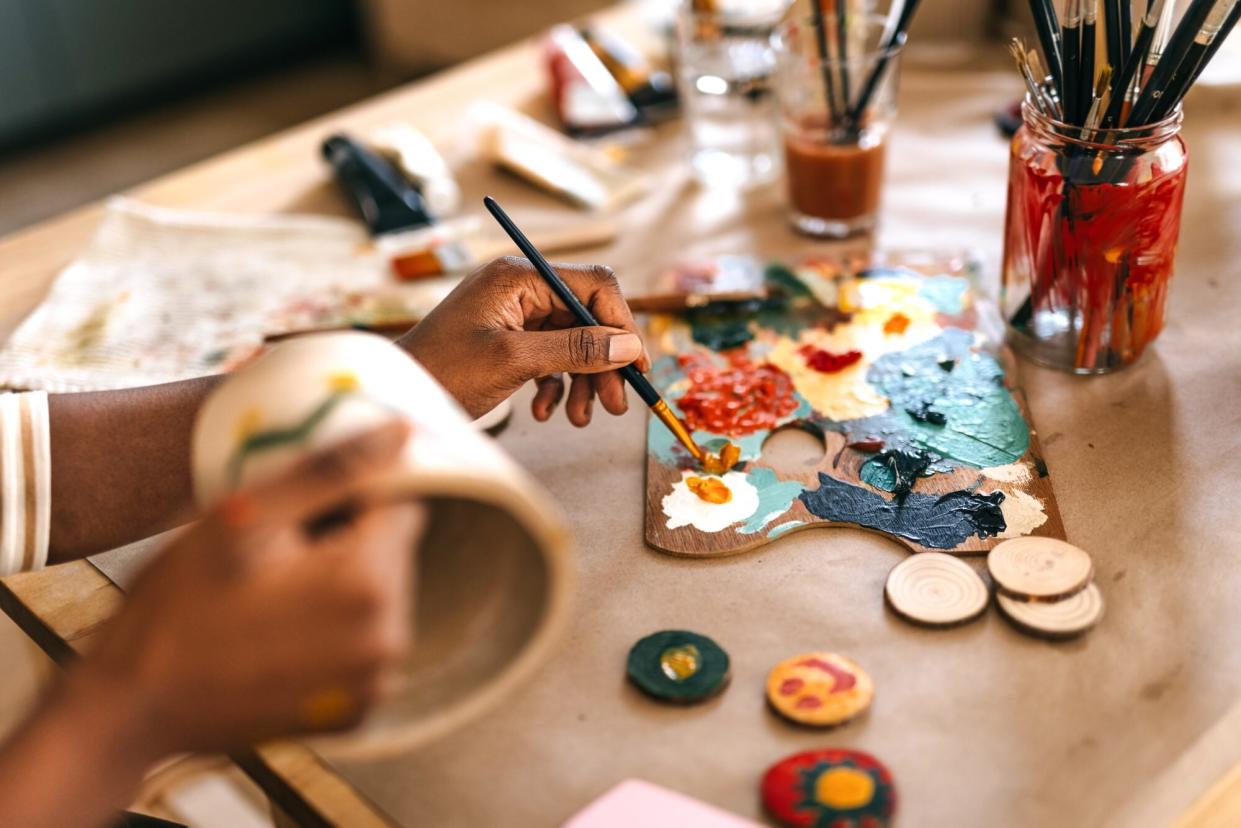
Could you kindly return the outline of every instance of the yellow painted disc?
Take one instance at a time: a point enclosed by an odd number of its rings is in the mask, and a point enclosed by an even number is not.
[[[1032,601],[1054,601],[1068,597],[1085,588],[1094,573],[1090,556],[1083,550],[1066,542],[1047,537],[1027,536],[1004,541],[992,549],[987,558],[988,569],[999,591],[1019,600]]]
[[[797,723],[814,726],[829,726],[839,724],[856,716],[868,708],[873,698],[874,688],[872,680],[856,663],[840,655],[826,652],[812,652],[790,658],[776,665],[769,674],[766,687],[767,698],[772,707],[781,715]]]

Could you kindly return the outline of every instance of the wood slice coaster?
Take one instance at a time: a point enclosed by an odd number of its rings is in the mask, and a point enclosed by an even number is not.
[[[1085,588],[1092,578],[1093,566],[1090,557],[1084,550],[1060,540],[1044,537],[1028,536],[1004,541],[990,552],[987,559],[988,569],[999,591],[1019,600],[1028,601],[1057,601],[1070,596]]]
[[[693,632],[681,630],[667,630],[652,634],[640,640],[631,648],[627,663],[627,673],[631,681],[650,696],[666,701],[687,704],[703,700],[721,692],[729,680],[730,658],[711,638]]]
[[[951,626],[977,618],[984,612],[989,601],[989,590],[982,578],[967,564],[958,558],[944,553],[927,552],[911,555],[891,570],[885,585],[885,596],[890,607],[900,616],[910,621],[927,626]]]
[[[1070,597],[1056,602],[1022,602],[1001,594],[997,594],[997,602],[1002,614],[1016,627],[1027,634],[1056,639],[1070,638],[1082,634],[1096,625],[1104,614],[1104,602],[1097,586],[1092,582],[1084,589]]]
[[[874,688],[872,680],[855,662],[833,653],[813,652],[793,657],[778,664],[770,671],[766,687],[767,698],[773,709],[782,716],[796,723],[812,726],[833,726],[849,720],[867,709],[873,700]]]
[[[761,782],[761,796],[765,810],[781,825],[790,828],[815,828],[820,825],[835,828],[881,828],[888,825],[896,810],[896,792],[891,774],[881,762],[865,752],[840,749],[825,749],[802,752],[786,757],[769,768]]]

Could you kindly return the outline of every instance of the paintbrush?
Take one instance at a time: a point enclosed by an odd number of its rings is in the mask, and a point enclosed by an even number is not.
[[[663,423],[707,472],[721,474],[735,466],[737,450],[731,443],[721,453],[722,457],[706,452],[695,443],[687,426],[674,414],[655,388],[633,364],[619,368],[619,373],[634,389],[656,417]],[[488,196],[484,198],[484,205],[556,295],[583,325],[596,326],[600,324],[546,260],[494,199]]]
[[[1048,112],[1054,119],[1063,120],[1063,114],[1059,94],[1054,88],[1055,81],[1048,73],[1037,50],[1031,48],[1026,51],[1028,63],[1038,82],[1038,87],[1045,100]],[[1052,88],[1047,88],[1050,81]]]
[[[1191,0],[1174,31],[1130,113],[1128,123],[1134,125],[1148,124],[1167,93],[1177,71],[1193,47],[1210,14],[1217,4],[1216,0]],[[1222,3],[1228,0],[1217,0]]]
[[[1205,67],[1210,61],[1236,25],[1241,17],[1241,1],[1233,6],[1227,17],[1224,21],[1218,33],[1204,55],[1190,82],[1195,82]]]
[[[1074,123],[1078,121],[1080,67],[1082,11],[1081,0],[1068,0],[1064,19],[1062,23],[1061,34],[1063,54],[1063,76],[1062,105],[1065,122]]]
[[[831,58],[828,46],[826,23],[824,19],[821,0],[811,0],[813,24],[820,64],[820,70],[823,78],[828,108],[830,116],[829,132],[840,124],[841,110],[838,104],[831,66]]]
[[[1102,0],[1107,65],[1111,67],[1113,73],[1119,72],[1123,61],[1122,48],[1121,17],[1125,13],[1121,10],[1126,8],[1125,0]]]
[[[1218,0],[1169,80],[1165,89],[1148,117],[1149,123],[1155,123],[1164,119],[1182,99],[1209,59],[1209,54],[1214,54],[1214,47],[1227,36],[1228,31],[1221,31],[1230,18],[1235,22],[1234,12],[1238,5],[1237,0]]]
[[[921,0],[904,0],[899,12],[894,19],[890,17],[889,24],[880,47],[879,57],[869,72],[856,100],[849,109],[847,117],[852,124],[860,124],[862,115],[866,110],[875,92],[895,48],[905,42],[908,27]]]
[[[1081,64],[1079,85],[1080,95],[1078,102],[1078,116],[1084,120],[1093,104],[1096,69],[1096,42],[1097,0],[1083,0],[1084,7],[1081,40]]]
[[[1062,46],[1060,38],[1060,31],[1055,10],[1051,0],[1031,0],[1031,9],[1040,45],[1047,60],[1048,68],[1059,98],[1063,100],[1064,93],[1062,75]]]
[[[1152,44],[1162,16],[1165,0],[1152,0],[1143,16],[1135,43],[1120,73],[1114,74],[1110,102],[1102,123],[1106,128],[1118,124],[1124,104],[1142,66],[1146,63]]]
[[[1030,61],[1029,54],[1019,38],[1013,37],[1009,49],[1020,72],[1026,84],[1028,96],[1032,104],[1046,116],[1053,117],[1054,112],[1046,93],[1036,76]]]
[[[835,0],[837,58],[840,75],[840,95],[846,109],[851,96],[848,63],[848,42],[847,17],[849,0]]]

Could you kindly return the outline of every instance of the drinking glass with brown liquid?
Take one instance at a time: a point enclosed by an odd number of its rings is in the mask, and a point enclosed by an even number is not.
[[[800,232],[818,237],[843,238],[871,230],[877,221],[887,139],[896,110],[895,94],[902,41],[886,49],[881,44],[884,39],[884,20],[880,17],[855,16],[840,26],[829,8],[821,19],[796,17],[785,22],[776,33],[776,82],[784,152],[790,222]]]

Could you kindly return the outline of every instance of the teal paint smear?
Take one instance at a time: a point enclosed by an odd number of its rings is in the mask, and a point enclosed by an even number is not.
[[[237,448],[228,465],[228,479],[234,488],[240,484],[244,464],[249,457],[267,450],[291,444],[300,444],[305,442],[319,425],[333,410],[336,406],[352,392],[333,392],[326,398],[299,423],[288,428],[275,428],[256,432],[245,438]]]
[[[964,312],[964,298],[968,283],[966,279],[949,276],[938,276],[922,278],[918,295],[932,304],[937,311],[946,315],[956,315]]]
[[[888,492],[893,492],[895,488],[895,476],[891,469],[884,464],[872,458],[864,463],[859,472],[859,480],[877,489]]]
[[[805,487],[797,481],[780,481],[771,469],[759,467],[748,473],[747,481],[756,488],[758,496],[758,507],[744,525],[738,528],[738,532],[750,534],[759,532],[768,524],[788,511]]]
[[[787,295],[794,298],[804,298],[813,299],[813,293],[802,281],[798,276],[795,271],[782,263],[774,262],[768,264],[764,272],[764,278],[768,285],[780,289]]]
[[[1029,429],[1012,397],[1003,386],[1003,370],[991,355],[971,351],[972,334],[949,327],[940,336],[907,350],[883,356],[873,364],[866,375],[869,382],[892,401],[892,410],[883,415],[885,438],[895,432],[905,435],[912,445],[977,469],[1019,461],[1029,446]],[[945,425],[921,422],[908,412],[929,406],[945,415]],[[950,371],[940,365],[945,359],[954,361]]]
[[[787,533],[797,527],[806,525],[804,521],[794,520],[775,526],[766,534],[769,539],[777,538]]]

